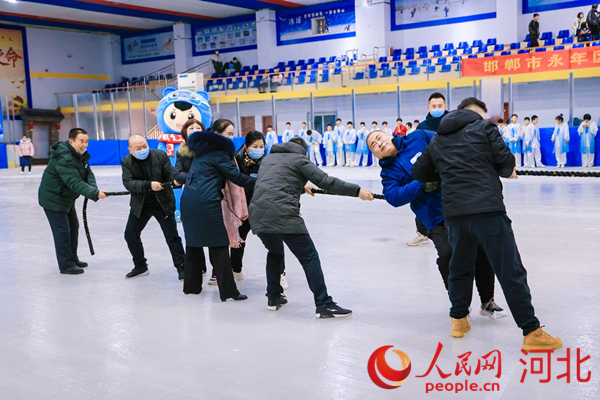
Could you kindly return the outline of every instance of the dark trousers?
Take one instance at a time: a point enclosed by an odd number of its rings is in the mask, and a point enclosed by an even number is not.
[[[22,156],[21,159],[21,169],[23,173],[25,169],[25,164],[29,165],[28,166],[28,170],[30,173],[32,166],[32,161],[33,157],[31,156]]]
[[[181,239],[178,233],[174,215],[167,216],[160,206],[154,207],[144,207],[139,218],[130,212],[124,235],[126,241],[134,263],[134,268],[143,269],[147,268],[147,260],[144,255],[144,250],[141,238],[141,233],[153,216],[159,223],[171,254],[174,266],[179,267],[184,264],[185,259],[185,255]]]
[[[209,247],[209,258],[216,275],[221,300],[236,296],[240,294],[235,283],[232,271],[228,245],[219,247]],[[202,265],[205,264],[205,258],[203,248],[197,247],[186,246],[186,261],[184,273],[184,285],[183,289],[184,293],[188,293],[199,294],[202,290]]]
[[[63,271],[76,265],[75,263],[78,259],[77,251],[78,247],[78,241],[79,223],[74,204],[69,212],[61,212],[44,209],[52,231],[59,270]]]
[[[501,286],[511,312],[517,324],[523,331],[524,336],[537,329],[540,325],[533,308],[530,291],[527,282],[527,273],[522,263],[515,240],[510,220],[504,211],[447,218],[445,222],[448,230],[449,242],[453,251],[450,263],[449,290],[452,306],[449,315],[454,318],[462,318],[469,314],[468,308],[471,302],[473,279],[476,262],[478,245],[483,248]]]
[[[415,218],[416,229],[417,231],[418,232],[425,236],[427,236],[428,232],[427,228],[425,226],[422,221],[418,218]]]
[[[592,39],[592,41],[595,41],[600,39],[600,27],[590,27]]]
[[[539,47],[539,43],[537,38],[530,38],[530,47],[532,48]]]
[[[494,287],[495,281],[494,272],[485,252],[481,246],[478,246],[477,250],[475,274],[475,282],[480,298],[482,304],[486,303],[494,297]],[[449,243],[447,230],[443,222],[438,225],[428,232],[428,236],[433,242],[436,248],[438,255],[437,261],[438,268],[447,291],[449,287],[448,280],[450,272],[450,262],[452,254],[452,249]]]
[[[330,303],[333,299],[328,295],[318,254],[313,242],[308,234],[280,234],[262,233],[258,235],[268,251],[266,267],[267,283],[267,297],[272,298],[276,298],[282,294],[283,290],[280,284],[280,277],[283,265],[284,257],[284,248],[283,243],[285,243],[303,267],[309,287],[313,293],[316,306],[324,305]]]
[[[250,222],[246,219],[239,228],[239,234],[242,240],[244,241],[239,248],[231,248],[231,258],[232,268],[234,272],[238,273],[242,271],[243,265],[243,257],[246,243],[245,242],[251,229]],[[285,261],[283,264],[281,273],[283,274],[285,270]]]

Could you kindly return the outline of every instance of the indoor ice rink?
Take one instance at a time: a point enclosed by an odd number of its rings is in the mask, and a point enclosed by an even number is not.
[[[600,237],[600,145],[593,128],[600,120],[600,15],[592,0],[338,0],[177,0],[78,1],[3,0],[0,9],[0,400],[227,400],[240,399],[341,400],[368,399],[579,400],[600,398],[600,312],[598,245]],[[265,245],[254,233],[247,236],[241,280],[234,282],[246,301],[221,301],[218,286],[207,284],[211,275],[208,249],[204,249],[208,270],[200,294],[186,294],[158,222],[152,217],[141,234],[149,273],[126,279],[134,265],[124,234],[130,213],[130,195],[114,195],[88,203],[85,217],[83,195],[76,200],[79,259],[90,264],[79,274],[60,273],[55,245],[46,209],[39,204],[38,193],[47,164],[57,162],[57,145],[88,159],[100,191],[124,192],[121,159],[142,157],[128,148],[130,135],[145,136],[150,148],[165,150],[172,164],[185,139],[179,133],[191,114],[208,128],[219,119],[230,119],[235,149],[241,149],[249,132],[256,131],[281,143],[286,136],[301,136],[323,159],[315,161],[324,172],[378,194],[383,193],[381,167],[373,165],[373,154],[367,149],[362,160],[343,168],[320,139],[335,134],[359,148],[375,125],[406,142],[419,122],[439,121],[471,95],[484,101],[510,150],[518,156],[534,141],[545,166],[529,167],[529,158],[517,163],[518,179],[502,179],[504,201],[527,277],[535,313],[545,331],[564,343],[558,350],[523,351],[523,332],[517,325],[496,278],[494,300],[508,314],[500,319],[483,315],[476,285],[468,318],[472,328],[461,338],[451,337],[450,299],[438,270],[436,246],[430,240],[415,246],[415,215],[408,204],[397,208],[382,199],[369,200],[328,194],[302,195],[300,213],[318,251],[329,295],[352,314],[344,318],[319,318],[304,269],[286,246],[285,252],[286,305],[275,311],[268,309]],[[85,128],[90,143],[85,154],[67,136],[73,128]],[[336,119],[353,122],[357,137],[334,128]],[[437,116],[431,102],[434,92],[444,96]],[[316,144],[301,130],[303,122],[316,134]],[[539,14],[539,47],[535,46],[535,15]],[[536,129],[524,127],[535,114],[540,119]],[[58,199],[66,192],[64,169],[60,181]],[[583,22],[598,20],[588,34]],[[182,222],[175,227],[186,246]],[[246,147],[243,163],[253,157]],[[569,149],[562,162],[555,155]]]

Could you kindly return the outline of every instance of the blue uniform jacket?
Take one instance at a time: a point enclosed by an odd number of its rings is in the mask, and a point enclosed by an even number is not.
[[[431,192],[425,192],[422,183],[412,178],[411,173],[413,164],[411,161],[418,153],[423,152],[436,133],[430,131],[417,130],[409,135],[397,137],[398,149],[396,156],[380,160],[382,184],[384,197],[388,203],[396,208],[409,203],[412,211],[424,224],[429,231],[444,220],[442,213],[441,192],[439,188]]]

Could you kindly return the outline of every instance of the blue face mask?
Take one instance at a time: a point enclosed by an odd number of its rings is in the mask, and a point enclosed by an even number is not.
[[[431,110],[430,113],[434,118],[439,118],[443,116],[445,112],[445,110],[441,109],[433,109],[435,110]]]
[[[261,158],[264,154],[265,152],[264,148],[251,148],[249,149],[248,150],[248,154],[252,159],[257,160]]]
[[[140,160],[145,160],[148,156],[150,152],[150,148],[146,148],[135,152],[135,157]]]
[[[228,140],[229,138],[232,142],[234,138],[233,136],[223,136],[226,137]]]

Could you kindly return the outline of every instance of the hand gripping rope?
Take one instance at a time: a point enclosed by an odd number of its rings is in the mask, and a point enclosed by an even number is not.
[[[600,172],[592,171],[560,171],[552,170],[554,171],[540,170],[516,170],[517,175],[522,176],[540,176],[563,177],[600,177]],[[83,220],[85,232],[92,257],[95,253],[89,229],[87,215],[87,209],[88,199],[85,197],[83,204]],[[122,191],[118,192],[106,192],[107,197],[129,195],[130,191]],[[344,196],[331,193],[321,189],[312,189],[313,194],[318,194]],[[375,199],[384,199],[383,194],[373,194]]]

